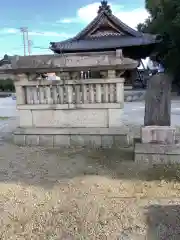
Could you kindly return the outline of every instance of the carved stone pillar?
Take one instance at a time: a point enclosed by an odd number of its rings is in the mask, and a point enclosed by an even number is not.
[[[15,86],[16,94],[16,101],[17,105],[22,105],[26,103],[25,90],[23,87],[24,83],[27,82],[28,82],[28,76],[25,74],[19,74],[17,75],[16,76]]]
[[[116,70],[108,70],[108,78],[116,78]]]
[[[72,77],[70,77],[70,73],[68,72],[62,72],[60,76],[61,79],[64,80],[68,80]]]
[[[122,103],[120,104],[124,105],[124,78],[121,78],[122,81],[117,83],[116,84],[116,102],[118,103]]]

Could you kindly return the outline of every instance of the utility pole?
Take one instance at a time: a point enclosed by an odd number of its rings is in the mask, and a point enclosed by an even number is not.
[[[25,57],[26,55],[26,46],[27,46],[28,46],[28,40],[29,42],[28,35],[28,28],[26,27],[21,27],[20,30],[22,32],[23,38],[24,54]],[[28,48],[28,54],[29,52],[29,47]],[[27,45],[26,44],[26,40],[27,41]]]
[[[32,42],[33,41],[29,40],[28,30],[26,27],[26,37],[27,43],[28,53],[29,57],[31,53],[31,48]]]
[[[28,39],[28,52],[30,56],[31,54],[31,48],[33,44],[33,42],[32,41]]]

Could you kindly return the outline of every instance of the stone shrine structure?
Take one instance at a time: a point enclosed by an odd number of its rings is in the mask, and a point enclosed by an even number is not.
[[[20,120],[20,126],[14,134],[15,142],[19,144],[50,146],[67,146],[74,145],[103,147],[110,147],[115,144],[119,145],[122,142],[128,145],[128,136],[127,132],[122,133],[121,126],[121,117],[123,109],[124,97],[124,80],[121,76],[122,72],[127,69],[133,69],[137,67],[137,61],[123,57],[120,49],[115,52],[91,53],[59,55],[25,56],[12,59],[11,65],[12,69],[4,70],[7,72],[13,72],[16,76],[15,84],[17,100],[17,108],[19,112]],[[46,73],[54,72],[59,76],[61,80],[46,80]],[[100,78],[93,78],[94,75]]]

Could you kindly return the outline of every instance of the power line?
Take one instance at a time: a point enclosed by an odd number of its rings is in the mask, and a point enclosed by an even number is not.
[[[20,30],[22,33],[23,39],[24,53],[24,57],[26,54],[26,49],[27,47],[28,54],[31,55],[31,51],[32,47],[35,48],[44,49],[48,49],[50,48],[45,48],[37,46],[33,46],[33,42],[29,39],[29,35],[28,28],[26,27],[21,27]],[[43,36],[43,32],[37,32],[35,33],[42,34]]]
[[[49,47],[33,46],[33,42],[29,39],[29,34],[28,27],[21,27],[19,28],[21,33],[22,33],[23,42],[24,56],[26,56],[28,52],[28,55],[31,55],[32,48],[40,49],[45,50],[50,50],[50,48]],[[42,32],[34,32],[34,33],[42,35],[44,35],[44,33]],[[8,33],[7,36],[9,35]],[[20,48],[19,46],[18,49]],[[1,39],[1,35],[0,37]]]
[[[33,46],[33,48],[42,49],[46,49],[50,50],[50,48],[48,48],[37,46]]]
[[[20,30],[21,31],[23,35],[23,39],[24,51],[24,57],[26,54],[26,46],[27,48],[28,55],[31,55],[31,48],[33,43],[32,42],[29,38],[29,34],[28,29],[27,27],[21,27]]]

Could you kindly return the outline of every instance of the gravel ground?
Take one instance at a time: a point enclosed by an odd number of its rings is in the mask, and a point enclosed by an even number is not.
[[[19,147],[12,144],[10,140],[11,132],[16,126],[18,119],[12,118],[0,125],[1,129],[0,156],[0,239],[26,240],[71,240],[92,239],[113,240],[117,239],[126,240],[163,240],[167,239],[180,240],[180,166],[154,166],[150,169],[145,166],[136,164],[132,161],[133,155],[132,149],[112,150],[88,150],[80,148],[63,150],[57,149],[48,149],[36,147]],[[131,126],[133,134],[140,126],[135,127]]]

